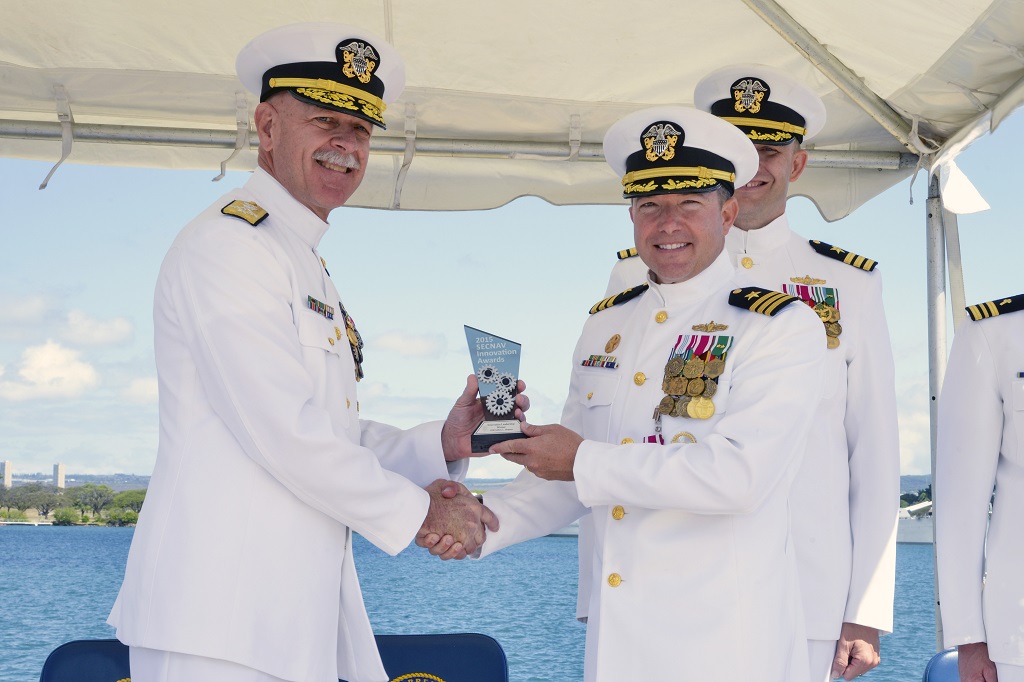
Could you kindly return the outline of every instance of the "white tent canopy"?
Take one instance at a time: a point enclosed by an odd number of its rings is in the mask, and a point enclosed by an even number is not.
[[[256,139],[249,122],[257,98],[245,92],[234,76],[234,56],[249,39],[268,28],[298,21],[327,20],[355,23],[390,40],[408,61],[408,86],[402,98],[387,110],[388,131],[375,136],[368,178],[350,203],[372,207],[451,210],[491,208],[528,194],[559,204],[619,202],[621,188],[602,159],[600,143],[607,126],[628,111],[649,105],[691,102],[693,86],[710,69],[730,63],[761,62],[787,71],[819,91],[828,109],[828,125],[813,143],[811,166],[796,190],[814,201],[826,219],[836,220],[911,173],[920,160],[929,169],[946,146],[952,153],[993,127],[1023,100],[1023,0],[862,0],[856,3],[825,0],[736,0],[656,2],[529,0],[500,5],[463,0],[400,3],[389,0],[307,0],[295,3],[180,0],[174,3],[42,0],[6,5],[0,45],[0,155],[57,161],[65,150],[76,163],[216,169],[238,147],[227,168],[252,169]]]

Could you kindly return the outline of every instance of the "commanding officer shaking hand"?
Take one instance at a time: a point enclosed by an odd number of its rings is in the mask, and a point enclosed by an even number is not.
[[[773,682],[806,682],[807,670],[794,554],[789,540],[788,494],[820,394],[825,351],[819,319],[793,296],[738,284],[723,242],[738,210],[732,189],[753,177],[758,161],[751,143],[731,125],[688,107],[661,107],[632,113],[611,127],[604,140],[605,157],[622,178],[638,249],[651,274],[647,282],[595,304],[573,355],[573,371],[562,425],[523,426],[528,439],[501,443],[491,448],[527,468],[510,486],[487,493],[487,503],[502,520],[501,530],[487,535],[481,557],[511,544],[549,533],[592,510],[595,536],[585,667],[586,682],[636,680],[763,680]]]
[[[222,680],[226,681],[383,682],[387,679],[360,594],[351,545],[353,530],[389,554],[399,553],[416,535],[451,535],[457,544],[442,543],[454,553],[476,550],[495,518],[462,487],[435,479],[464,474],[470,434],[482,417],[473,378],[446,421],[404,430],[359,419],[356,386],[362,376],[363,342],[317,251],[330,212],[347,201],[363,178],[373,126],[384,127],[384,104],[398,98],[404,84],[404,63],[390,46],[354,27],[333,24],[299,24],[271,31],[254,39],[240,52],[236,66],[243,85],[261,98],[254,115],[259,140],[258,167],[245,186],[226,195],[182,229],[162,264],[155,294],[155,347],[159,384],[160,443],[147,499],[132,542],[124,582],[108,621],[129,649],[134,682]],[[460,493],[449,499],[441,490],[456,487]]]
[[[936,543],[939,595],[945,646],[958,646],[960,681],[974,682],[1024,682],[1024,311],[1024,294],[968,307],[972,321],[962,323],[956,331],[939,401],[935,488]],[[988,518],[994,487],[995,497]]]

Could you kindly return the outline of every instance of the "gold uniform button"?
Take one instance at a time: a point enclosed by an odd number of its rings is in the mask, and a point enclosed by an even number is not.
[[[611,515],[614,520],[621,520],[625,517],[625,512],[624,508],[620,505],[616,505],[612,510]]]
[[[616,573],[611,573],[607,579],[608,584],[613,588],[617,587],[621,584],[622,580],[621,576]]]
[[[621,444],[629,444],[634,443],[634,440],[631,438],[626,438],[622,439]]]
[[[664,322],[668,319],[668,315],[666,311],[659,311],[655,316],[655,321],[659,324]]]
[[[346,398],[346,407],[347,409],[351,407],[351,403],[350,399]]]
[[[746,269],[752,268],[755,262],[748,256],[744,256],[741,261],[742,266]]]
[[[644,372],[637,372],[633,378],[634,382],[637,386],[641,386],[645,383],[646,379]]]
[[[342,338],[341,334],[341,330],[339,327],[335,326],[334,330],[335,328],[336,339],[340,340]]]
[[[587,396],[587,399],[590,400],[593,398],[593,392],[589,392]]]
[[[335,343],[335,339],[332,337],[328,337],[329,344],[333,346]]]

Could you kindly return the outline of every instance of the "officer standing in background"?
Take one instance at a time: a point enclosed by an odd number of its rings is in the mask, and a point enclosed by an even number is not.
[[[785,212],[790,183],[798,180],[808,161],[801,143],[823,129],[826,107],[812,90],[785,75],[760,65],[722,68],[702,79],[695,88],[694,105],[735,125],[754,142],[761,161],[756,176],[735,192],[740,207],[735,227],[726,237],[726,247],[735,264],[754,282],[796,296],[814,309],[823,324],[822,344],[827,343],[825,385],[791,497],[793,529],[799,562],[812,682],[841,676],[848,681],[879,664],[879,633],[892,631],[895,570],[895,540],[899,502],[899,450],[893,355],[882,303],[882,281],[875,262],[818,240],[808,240],[791,230]]]
[[[585,665],[585,682],[621,682],[625,680],[763,680],[767,682],[806,682],[807,666],[794,552],[790,540],[788,496],[820,393],[825,351],[818,318],[793,297],[758,287],[742,287],[723,243],[738,210],[732,191],[754,175],[758,158],[749,141],[732,126],[690,107],[660,107],[632,113],[611,127],[603,140],[606,159],[622,178],[638,249],[651,274],[643,284],[595,304],[575,350],[569,394],[561,425],[522,426],[528,439],[496,444],[491,450],[527,467],[511,485],[487,493],[486,502],[501,518],[501,529],[487,536],[481,555],[554,531],[591,510],[595,527]]]
[[[178,234],[161,267],[154,302],[155,354],[159,383],[160,442],[155,469],[129,554],[123,585],[108,620],[128,649],[134,682],[336,682],[383,682],[387,679],[361,597],[352,551],[353,530],[390,555],[398,553],[418,535],[451,535],[441,543],[451,552],[474,551],[494,517],[463,487],[450,499],[441,490],[457,487],[436,479],[464,475],[470,435],[482,416],[473,379],[446,420],[405,430],[359,419],[356,386],[362,375],[362,340],[317,250],[331,210],[346,203],[363,179],[373,127],[384,127],[383,109],[403,90],[405,66],[390,45],[354,27],[337,24],[298,24],[266,32],[244,47],[237,60],[239,79],[260,98],[254,118],[260,143],[257,168],[249,181],[204,211]],[[215,518],[205,503],[217,500]]]
[[[957,646],[961,682],[1024,682],[1024,312],[1024,294],[968,307],[971,321],[962,323],[956,331],[939,402],[934,499],[939,596],[945,647]]]
[[[841,676],[849,680],[879,664],[879,634],[892,631],[895,572],[895,540],[899,499],[899,448],[892,351],[882,303],[882,281],[874,261],[817,240],[808,240],[792,231],[785,213],[789,185],[800,177],[808,159],[800,144],[824,128],[826,111],[820,99],[809,88],[768,67],[753,65],[722,68],[697,83],[694,105],[737,126],[754,144],[761,160],[754,179],[735,190],[740,212],[726,239],[726,249],[751,282],[796,296],[816,311],[824,324],[822,340],[828,347],[825,389],[792,494],[793,526],[799,560],[813,682]],[[608,285],[609,292],[644,281],[647,269],[633,248],[620,251]],[[589,544],[588,519],[582,519],[580,535],[581,564],[585,562]],[[583,606],[587,585],[581,575],[579,615],[586,616]]]

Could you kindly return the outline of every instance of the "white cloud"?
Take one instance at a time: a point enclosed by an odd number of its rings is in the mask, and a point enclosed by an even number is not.
[[[64,335],[65,339],[79,344],[95,346],[119,344],[131,340],[134,332],[133,324],[128,319],[121,317],[114,318],[107,320],[99,320],[88,316],[81,311],[73,310],[68,315],[68,325]]]
[[[391,331],[374,338],[371,345],[374,350],[382,349],[390,351],[405,357],[420,358],[440,358],[447,352],[447,339],[441,334],[425,334],[421,335],[407,334],[396,331]]]
[[[52,341],[47,341],[44,345],[29,347],[24,351],[16,371],[17,378],[6,381],[0,381],[0,397],[13,401],[22,401],[40,398],[66,398],[77,397],[99,384],[99,377],[95,368],[79,359],[79,352],[64,347]]]
[[[37,337],[38,331],[48,327],[52,328],[52,320],[54,316],[54,305],[50,298],[40,295],[33,295],[18,299],[8,295],[0,295],[0,340],[17,341],[24,341]]]
[[[156,378],[151,377],[133,379],[129,384],[122,392],[122,396],[129,401],[136,404],[145,404],[156,403],[158,399],[158,382]]]
[[[39,321],[48,317],[53,307],[52,302],[49,298],[39,295],[34,295],[19,299],[15,299],[9,296],[0,297],[0,322],[7,323],[22,323]]]

